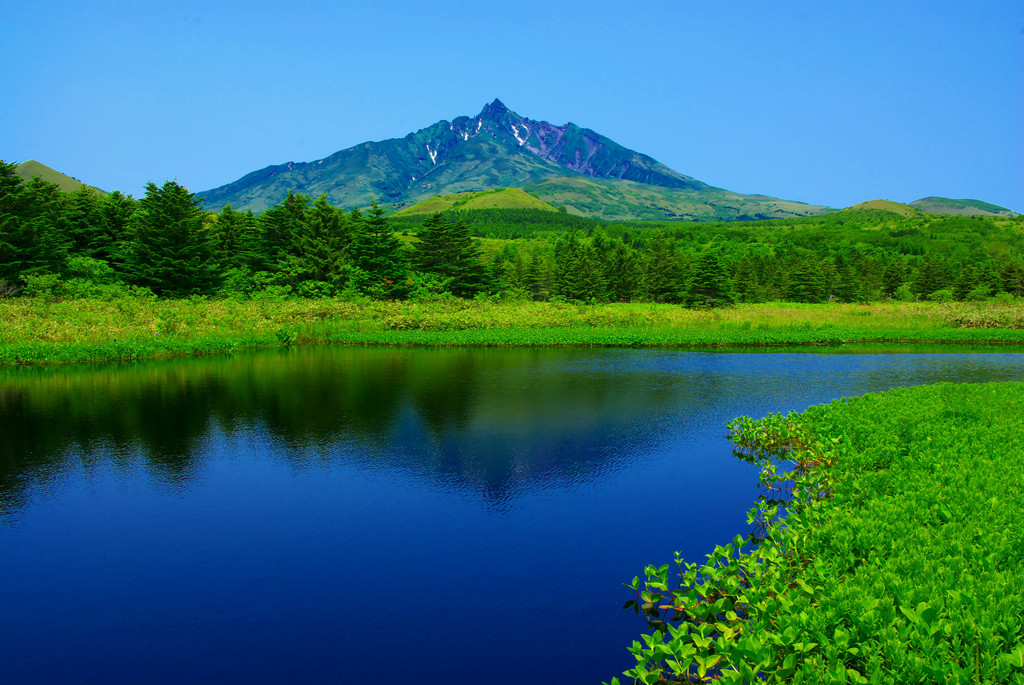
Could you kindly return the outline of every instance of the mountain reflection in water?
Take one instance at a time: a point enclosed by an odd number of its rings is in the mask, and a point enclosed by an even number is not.
[[[630,594],[621,586],[650,563],[666,563],[676,550],[695,560],[745,528],[745,513],[757,496],[755,468],[731,457],[724,426],[731,417],[803,409],[809,405],[896,386],[943,381],[1022,380],[1024,354],[753,354],[601,349],[440,349],[306,347],[244,354],[107,365],[0,369],[0,590],[0,682],[164,683],[237,682],[597,683],[631,666],[627,646],[645,626],[620,607]]]

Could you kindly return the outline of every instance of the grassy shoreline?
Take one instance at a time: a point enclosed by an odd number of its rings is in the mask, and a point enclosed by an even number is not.
[[[638,665],[625,673],[639,682],[720,682],[853,683],[897,682],[1024,683],[1024,591],[1021,465],[1024,430],[1007,416],[1020,415],[1022,383],[953,384],[941,383],[841,399],[802,412],[729,422],[733,441],[761,470],[766,495],[749,517],[762,523],[761,544],[752,548],[742,535],[713,551],[703,565],[676,558],[676,574],[667,565],[645,568],[646,581],[632,581],[651,632],[631,646]],[[777,516],[780,498],[788,499],[785,520]]]
[[[427,346],[579,346],[704,348],[806,345],[846,345],[867,343],[1012,345],[1024,343],[1024,302],[950,303],[797,304],[789,303],[748,304],[720,310],[691,310],[670,304],[608,304],[586,305],[502,301],[360,302],[341,300],[164,300],[142,299],[48,301],[37,298],[0,300],[0,365],[123,360],[210,353],[308,343]]]

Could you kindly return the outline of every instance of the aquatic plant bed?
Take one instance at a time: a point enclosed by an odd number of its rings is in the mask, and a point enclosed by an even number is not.
[[[162,300],[125,297],[111,300],[20,298],[0,301],[0,364],[135,359],[160,356],[227,352],[238,349],[318,342],[407,345],[694,347],[861,343],[866,342],[1024,344],[1024,305],[1020,301],[977,303],[875,303],[870,305],[773,303],[741,305],[721,310],[695,310],[667,304],[583,304],[449,300],[425,302],[388,302],[339,300],[205,299]]]
[[[771,415],[762,420],[738,419],[730,423],[733,442],[761,466],[766,495],[750,516],[762,543],[756,547],[742,537],[715,549],[704,565],[677,558],[676,565],[648,566],[645,581],[634,580],[638,603],[653,631],[632,645],[637,666],[625,674],[640,683],[717,681],[721,682],[853,683],[1020,683],[1024,681],[1024,425],[1024,382],[922,386],[840,400],[796,414]],[[786,517],[778,516],[779,500],[789,499]]]

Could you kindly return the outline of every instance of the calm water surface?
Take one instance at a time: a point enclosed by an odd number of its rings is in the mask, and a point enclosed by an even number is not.
[[[757,496],[754,469],[731,456],[724,423],[734,416],[803,409],[832,399],[911,384],[1024,379],[1024,354],[753,354],[620,350],[456,350],[313,347],[231,356],[107,366],[0,370],[0,683],[600,683],[633,664],[626,648],[645,626],[621,606],[630,594],[623,586],[648,563],[667,563],[676,549],[695,560],[745,528],[745,513]]]

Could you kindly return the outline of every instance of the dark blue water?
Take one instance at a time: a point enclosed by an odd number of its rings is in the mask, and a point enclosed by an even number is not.
[[[695,561],[745,528],[745,513],[757,497],[754,468],[731,456],[724,423],[731,417],[800,409],[836,398],[910,384],[1024,379],[1024,354],[740,354],[621,350],[482,350],[366,349],[320,347],[212,358],[59,369],[0,371],[0,683],[599,683],[633,665],[626,649],[645,624],[621,606],[631,595],[623,586],[648,563],[667,563],[676,549]]]

